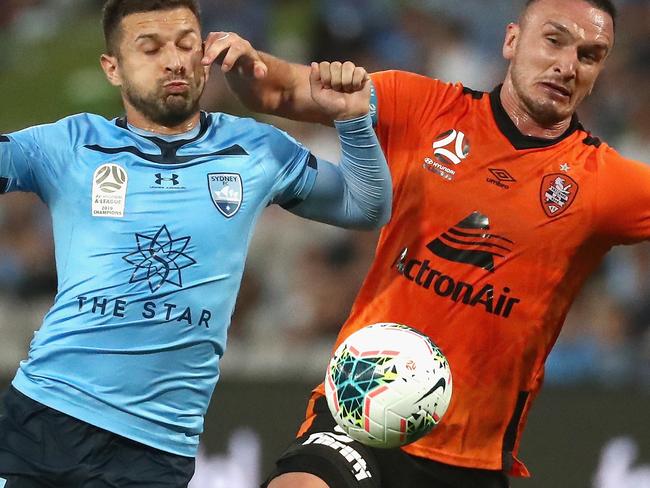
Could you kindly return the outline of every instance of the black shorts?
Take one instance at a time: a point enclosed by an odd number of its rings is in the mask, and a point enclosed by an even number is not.
[[[81,421],[32,400],[10,386],[4,397],[4,411],[0,419],[0,488],[118,488],[144,487],[157,488],[185,488],[194,474],[194,458],[180,456],[158,450],[132,441]]]
[[[306,472],[316,475],[328,484],[331,488],[509,488],[509,478],[501,471],[486,470],[455,467],[410,455],[399,449],[379,449],[366,446],[349,438],[335,423],[329,411],[325,398],[321,397],[314,405],[314,421],[306,433],[292,442],[276,463],[276,468],[262,486],[266,487],[271,480],[283,473],[296,472]]]

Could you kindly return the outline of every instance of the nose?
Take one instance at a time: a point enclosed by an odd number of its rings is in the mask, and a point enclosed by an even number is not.
[[[184,74],[186,70],[181,54],[178,49],[174,46],[168,46],[165,50],[165,55],[164,62],[166,71],[175,74]]]
[[[576,49],[566,49],[557,57],[554,67],[554,72],[560,75],[563,79],[568,80],[575,78],[578,64],[578,54]]]

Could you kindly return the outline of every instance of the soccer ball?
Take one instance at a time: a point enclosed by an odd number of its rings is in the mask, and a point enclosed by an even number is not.
[[[325,378],[325,392],[329,408],[338,425],[352,438],[369,446],[383,448],[393,448],[413,442],[427,433],[440,422],[451,400],[452,388],[451,372],[447,360],[439,348],[426,336],[411,327],[392,323],[377,323],[363,328],[350,335],[336,350],[329,363]]]

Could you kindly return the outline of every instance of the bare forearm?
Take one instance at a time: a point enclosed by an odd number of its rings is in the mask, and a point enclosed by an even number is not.
[[[312,63],[308,66],[288,62],[257,50],[246,40],[231,32],[213,32],[208,35],[204,45],[202,63],[207,70],[215,63],[220,65],[231,89],[249,109],[301,121],[322,123],[333,126],[333,120],[345,120],[367,113],[368,107],[359,105],[366,103],[358,96],[365,97],[369,80],[366,70],[356,66],[351,62],[328,62]]]
[[[267,75],[263,78],[259,79],[248,77],[238,70],[233,70],[227,73],[226,77],[230,88],[244,104],[250,110],[279,116],[301,121],[322,123],[332,126],[332,122],[311,97],[309,81],[310,68],[307,66],[288,62],[275,57],[269,54],[258,51],[261,59],[268,68]]]

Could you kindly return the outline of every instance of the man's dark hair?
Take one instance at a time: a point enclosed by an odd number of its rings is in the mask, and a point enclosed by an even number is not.
[[[107,54],[116,55],[120,39],[120,24],[123,18],[134,13],[148,12],[162,10],[169,10],[185,7],[192,11],[200,22],[200,8],[197,0],[108,0],[104,3],[102,22]]]
[[[615,5],[612,0],[584,0],[598,9],[603,11],[610,15],[613,21],[614,28],[616,27],[616,23],[618,14],[617,9]],[[527,0],[525,8],[526,9],[532,4],[540,0]]]

